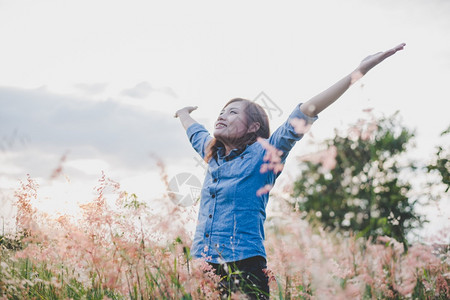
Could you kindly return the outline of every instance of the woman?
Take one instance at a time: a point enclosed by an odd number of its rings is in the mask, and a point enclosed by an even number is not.
[[[269,144],[282,151],[280,157],[280,164],[284,163],[289,152],[295,144],[303,135],[296,132],[290,121],[296,118],[304,120],[306,124],[311,124],[318,118],[318,114],[339,98],[350,86],[383,60],[405,47],[403,43],[387,51],[378,53],[365,58],[355,70],[321,93],[306,102],[296,106],[286,121],[271,135],[267,114],[257,103],[241,98],[232,99],[225,105],[215,123],[214,138],[210,135],[203,125],[196,122],[189,114],[198,107],[185,107],[175,112],[175,117],[179,117],[182,124],[193,147],[208,164],[208,172],[203,183],[197,229],[191,251],[196,258],[205,257],[222,278],[221,285],[222,294],[226,295],[240,287],[243,292],[255,299],[268,299],[269,295],[268,277],[263,273],[266,266],[266,255],[263,243],[264,239],[264,223],[266,216],[265,210],[268,200],[268,193],[258,193],[261,187],[274,184],[281,171],[267,172],[260,172],[267,151],[261,143],[255,143],[258,138],[265,139]]]

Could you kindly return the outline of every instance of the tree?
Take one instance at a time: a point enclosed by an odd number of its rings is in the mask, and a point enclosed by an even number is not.
[[[401,125],[398,119],[398,112],[389,117],[376,119],[371,112],[367,111],[371,117],[367,119],[362,119],[352,125],[346,135],[335,129],[335,137],[324,141],[323,145],[334,150],[336,165],[330,170],[326,170],[323,165],[316,164],[319,153],[314,156],[308,156],[302,157],[304,161],[301,165],[301,176],[295,181],[293,190],[294,204],[301,210],[308,213],[311,218],[320,220],[329,229],[335,229],[345,232],[354,232],[359,236],[372,237],[386,235],[394,238],[406,244],[406,233],[412,229],[421,226],[424,221],[423,217],[415,213],[414,206],[418,200],[409,199],[408,194],[412,186],[405,180],[401,179],[405,172],[416,170],[413,161],[401,162],[407,149],[412,146],[412,140],[414,133]],[[329,151],[328,156],[332,155],[333,151]]]
[[[427,166],[427,170],[430,172],[437,172],[441,177],[442,182],[446,187],[445,192],[448,192],[450,188],[450,152],[448,147],[444,149],[442,145],[437,147],[437,151],[435,155],[434,161]],[[450,134],[450,126],[440,134],[443,136]]]

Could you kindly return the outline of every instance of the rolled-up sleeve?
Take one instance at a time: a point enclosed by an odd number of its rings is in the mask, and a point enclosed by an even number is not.
[[[306,126],[311,124],[318,119],[318,116],[310,117],[304,114],[300,109],[301,103],[295,107],[295,108],[289,116],[288,119],[273,132],[269,139],[269,143],[284,153],[281,156],[281,163],[284,163],[291,149],[292,149],[296,142],[300,140],[304,135],[296,132],[293,126],[290,122],[294,119],[301,119],[305,120],[305,124]]]
[[[203,159],[205,156],[205,149],[206,147],[213,138],[214,137],[211,137],[209,133],[204,126],[198,123],[194,123],[188,127],[186,131],[188,138],[194,149]]]

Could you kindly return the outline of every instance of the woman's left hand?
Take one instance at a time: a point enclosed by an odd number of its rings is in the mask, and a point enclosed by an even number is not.
[[[402,43],[393,48],[383,52],[379,52],[375,54],[371,55],[367,57],[361,62],[359,66],[355,71],[359,72],[363,75],[364,75],[371,69],[377,65],[385,59],[391,56],[397,52],[398,51],[403,50],[406,44]]]

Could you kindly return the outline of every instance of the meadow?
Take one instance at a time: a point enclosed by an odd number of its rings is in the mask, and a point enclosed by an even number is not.
[[[169,187],[168,176],[163,162],[157,159],[161,179],[168,191],[162,198],[146,201],[122,189],[119,183],[110,178],[103,172],[94,188],[95,196],[91,201],[80,205],[81,213],[77,215],[49,215],[37,209],[35,205],[40,197],[38,183],[28,175],[15,192],[14,199],[17,210],[15,233],[1,235],[0,276],[0,299],[219,299],[218,287],[220,279],[206,262],[207,257],[195,259],[190,252],[199,203],[186,207],[176,205]],[[272,186],[263,186],[257,193],[269,193],[272,206],[265,223],[265,245],[268,261],[265,273],[269,278],[271,299],[450,299],[450,263],[448,233],[442,232],[423,243],[410,244],[406,250],[405,245],[388,236],[379,236],[374,239],[324,229],[324,225],[306,218],[304,213],[292,204],[293,184],[288,182],[279,192],[271,191]],[[258,140],[268,151],[261,172],[283,170],[279,151],[262,140]],[[336,166],[336,151],[319,152],[311,158],[328,170]],[[229,274],[223,281],[233,284],[240,274]],[[293,123],[297,132],[306,133],[305,124]],[[230,299],[244,299],[244,295],[237,291],[230,295]],[[62,166],[55,170],[52,179],[61,176]]]
[[[82,214],[77,218],[70,216],[51,217],[37,210],[32,203],[39,198],[39,187],[30,176],[15,193],[17,209],[17,234],[3,236],[1,241],[0,272],[0,298],[5,299],[218,299],[216,286],[220,278],[214,274],[204,259],[193,259],[189,251],[192,241],[192,233],[186,230],[185,222],[196,222],[195,207],[184,208],[171,203],[169,194],[161,202],[160,209],[156,210],[120,188],[120,184],[102,174],[95,189],[97,198],[81,206]],[[449,280],[450,272],[448,247],[437,244],[413,244],[405,252],[404,245],[388,237],[380,237],[376,240],[348,237],[325,231],[320,225],[314,225],[301,216],[301,212],[292,209],[284,195],[274,193],[270,199],[278,204],[266,221],[266,238],[265,245],[268,256],[268,267],[266,273],[270,280],[271,299],[448,299],[450,295]],[[240,299],[244,296],[238,292],[231,294],[231,299]],[[162,172],[162,179],[167,178]]]

